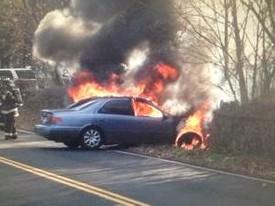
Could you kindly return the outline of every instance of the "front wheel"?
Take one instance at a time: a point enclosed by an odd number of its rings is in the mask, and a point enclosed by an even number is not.
[[[84,148],[89,149],[98,149],[102,144],[103,140],[103,136],[100,130],[96,128],[88,128],[84,130],[81,135],[81,144]]]

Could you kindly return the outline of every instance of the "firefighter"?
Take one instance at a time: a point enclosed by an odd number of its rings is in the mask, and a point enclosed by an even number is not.
[[[1,107],[1,111],[3,118],[4,122],[5,138],[6,140],[13,139],[17,139],[17,133],[16,129],[15,118],[19,116],[18,109],[19,106],[22,106],[22,98],[19,89],[15,87],[15,86],[12,80],[7,79],[2,82],[1,101],[2,105]]]

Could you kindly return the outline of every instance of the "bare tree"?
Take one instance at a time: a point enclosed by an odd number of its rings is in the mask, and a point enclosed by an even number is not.
[[[274,45],[275,45],[275,1],[273,0],[241,0],[242,4],[244,5],[252,11],[257,18],[258,20],[261,24],[266,33]]]
[[[255,83],[255,87],[258,86],[260,91],[259,92],[260,96],[263,97],[269,96],[272,90],[273,84],[275,77],[275,57],[274,55],[275,51],[274,47],[275,47],[275,0],[258,0],[254,1],[248,0],[241,0],[242,4],[252,11],[258,22],[259,26],[259,31],[258,35],[260,35],[260,45],[257,45],[257,49],[256,54],[259,50],[258,46],[260,46],[261,53],[255,66],[255,68],[258,63],[258,75],[255,71],[253,79]],[[254,87],[253,91],[254,97],[255,95],[256,89]]]
[[[0,35],[1,39],[0,43],[1,59],[1,66],[15,66],[13,67],[31,65],[33,61],[32,56],[32,46],[33,36],[34,32],[38,25],[41,19],[50,11],[54,9],[61,8],[68,4],[69,0],[58,0],[54,1],[48,0],[45,1],[41,0],[1,0],[0,5],[0,18],[1,22],[0,29]]]
[[[243,68],[244,63],[243,62],[243,57],[244,53],[243,49],[243,42],[241,38],[240,33],[238,17],[237,5],[236,0],[233,0],[231,1],[232,5],[232,14],[233,20],[232,24],[234,32],[234,37],[236,49],[236,65],[235,63],[236,70],[238,74],[239,79],[240,96],[242,104],[243,103],[248,103],[248,92],[245,79]]]
[[[200,43],[204,46],[207,56],[201,57],[201,59],[206,59],[210,57],[213,65],[220,68],[223,74],[226,83],[234,98],[240,100],[241,103],[246,104],[249,100],[254,99],[260,96],[266,95],[272,86],[274,78],[272,63],[269,57],[272,53],[272,49],[270,46],[270,41],[266,39],[267,33],[262,23],[265,19],[261,18],[261,22],[254,14],[251,7],[245,6],[242,0],[188,0],[188,6],[175,8],[178,15],[187,23],[186,30],[193,34]],[[223,89],[226,87],[218,85]],[[198,57],[198,54],[193,55]]]

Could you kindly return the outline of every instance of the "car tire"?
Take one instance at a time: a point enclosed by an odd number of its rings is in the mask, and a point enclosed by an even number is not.
[[[103,136],[102,131],[98,128],[94,127],[90,127],[85,129],[84,129],[81,134],[81,143],[82,147],[86,149],[90,149],[92,150],[97,149],[102,145],[103,141]]]
[[[64,142],[65,145],[70,149],[77,149],[79,147],[80,143],[78,142]]]

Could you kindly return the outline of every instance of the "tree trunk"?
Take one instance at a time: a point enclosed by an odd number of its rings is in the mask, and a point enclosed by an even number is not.
[[[233,95],[235,100],[237,100],[237,96],[232,83],[231,78],[229,74],[229,55],[228,57],[229,49],[229,34],[228,30],[229,22],[229,0],[224,0],[224,12],[225,17],[224,32],[224,46],[223,50],[224,66],[224,74],[225,78],[228,83],[228,84]]]
[[[260,23],[258,21],[257,30],[256,42],[254,58],[254,63],[252,77],[252,81],[251,98],[254,99],[255,99],[256,95],[257,84],[258,68],[258,57],[259,53],[260,39],[262,32],[260,27]]]
[[[232,0],[232,13],[233,21],[234,37],[236,48],[236,70],[238,74],[238,78],[240,91],[240,95],[241,103],[244,104],[248,103],[249,99],[248,98],[248,92],[246,83],[244,75],[243,66],[243,45],[240,36],[240,32],[239,28],[238,23],[237,9],[236,0]]]

